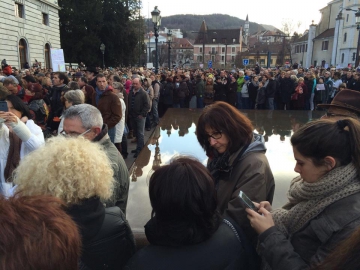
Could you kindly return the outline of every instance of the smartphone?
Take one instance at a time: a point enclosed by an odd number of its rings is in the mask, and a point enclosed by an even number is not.
[[[7,112],[8,112],[8,108],[7,103],[6,101],[0,101],[0,111]]]
[[[240,191],[239,196],[241,200],[244,204],[247,207],[245,208],[249,208],[255,211],[256,212],[258,212],[259,209],[255,206],[251,200],[244,192]]]

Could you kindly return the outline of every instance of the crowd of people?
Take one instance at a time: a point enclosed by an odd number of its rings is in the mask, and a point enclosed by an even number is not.
[[[91,67],[81,70],[69,69],[68,73],[29,69],[19,72],[5,64],[2,70],[0,90],[0,221],[0,269],[24,269],[287,269],[358,269],[360,265],[354,252],[360,245],[358,237],[360,230],[360,121],[360,94],[356,77],[351,71],[313,70],[295,69],[287,71],[255,68],[241,71],[209,70],[192,70],[162,71],[159,75],[145,69],[109,69],[101,70]],[[197,141],[209,158],[206,166],[193,158],[184,156],[176,157],[168,164],[156,169],[149,181],[149,195],[152,211],[144,230],[149,245],[137,251],[135,239],[126,217],[126,208],[129,191],[129,174],[124,161],[127,156],[127,138],[137,144],[133,157],[138,156],[144,145],[144,130],[152,128],[169,108],[203,108],[196,125]],[[254,132],[253,124],[239,109],[313,110],[317,108],[326,110],[325,118],[304,124],[295,131],[291,139],[296,164],[294,170],[300,175],[291,181],[288,193],[288,203],[279,209],[272,209],[276,182],[266,156],[265,138]],[[240,191],[249,197],[250,202],[245,202],[239,197]]]

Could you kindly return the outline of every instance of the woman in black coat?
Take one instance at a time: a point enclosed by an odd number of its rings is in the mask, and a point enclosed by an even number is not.
[[[200,162],[189,158],[184,157],[173,160],[169,165],[163,166],[154,172],[150,179],[149,186],[150,201],[153,208],[152,217],[145,227],[145,232],[150,245],[137,252],[124,269],[149,269],[165,270],[166,269],[178,270],[206,269],[210,270],[227,269],[253,269],[248,264],[248,257],[246,253],[246,243],[241,231],[236,229],[234,224],[228,219],[221,219],[216,209],[216,194],[214,181],[210,174]]]

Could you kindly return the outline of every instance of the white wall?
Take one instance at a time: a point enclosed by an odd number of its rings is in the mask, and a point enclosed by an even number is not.
[[[38,0],[16,0],[16,2],[22,3],[24,6],[24,18],[20,18],[15,16],[15,0],[0,0],[0,8],[1,12],[0,21],[0,59],[6,59],[9,65],[19,68],[20,64],[20,58],[18,54],[19,47],[18,49],[19,39],[24,38],[27,42],[27,59],[30,65],[37,59],[45,67],[45,44],[49,43],[50,47],[56,49],[61,48],[60,42],[59,19],[58,12],[59,8],[54,1]],[[42,24],[42,12],[49,14],[49,26]]]

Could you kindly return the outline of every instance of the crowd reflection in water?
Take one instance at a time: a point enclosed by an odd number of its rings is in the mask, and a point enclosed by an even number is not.
[[[150,174],[161,165],[161,145],[159,141],[161,136],[172,137],[170,136],[184,137],[184,143],[196,143],[195,132],[189,132],[192,126],[197,124],[198,119],[202,110],[190,109],[186,110],[182,109],[174,109],[170,108],[168,114],[169,117],[163,117],[146,144],[141,155],[136,159],[134,165],[130,168],[131,181],[136,182],[138,177],[143,175],[143,168],[149,164],[152,154],[153,156],[153,165]],[[270,139],[268,138],[274,135],[279,135],[280,141],[285,141],[285,137],[290,138],[292,133],[311,120],[320,118],[325,113],[317,111],[279,111],[249,110],[243,113],[251,120],[254,127],[254,132],[263,136],[266,143]],[[156,146],[151,154],[150,146]]]

